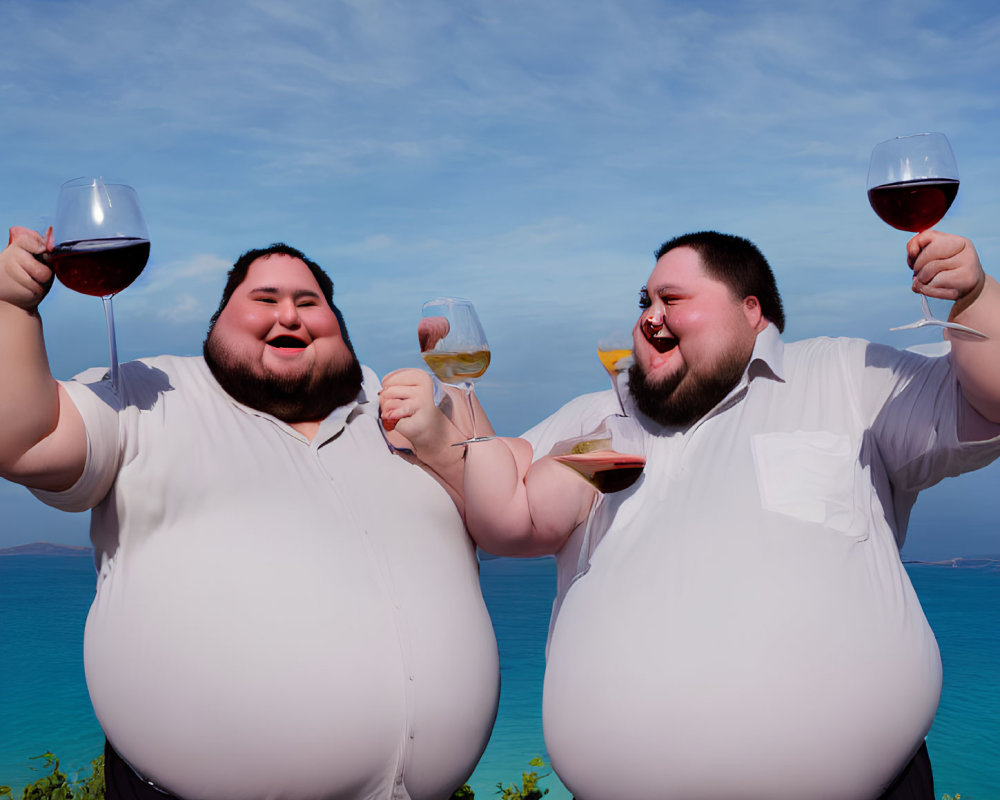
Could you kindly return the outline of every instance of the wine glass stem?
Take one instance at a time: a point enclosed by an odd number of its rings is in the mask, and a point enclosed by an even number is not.
[[[463,383],[463,388],[467,402],[471,419],[472,431],[470,438],[475,439],[477,436],[476,419],[473,401],[473,385],[471,381],[467,381]]]
[[[627,416],[627,412],[625,410],[618,383],[620,372],[616,371],[616,372],[611,373],[611,382],[613,390],[618,401],[621,412],[621,416]]]
[[[106,316],[108,335],[110,359],[110,366],[111,384],[113,389],[117,390],[118,386],[119,366],[117,354],[116,339],[112,300],[113,296],[109,295],[102,298]]]

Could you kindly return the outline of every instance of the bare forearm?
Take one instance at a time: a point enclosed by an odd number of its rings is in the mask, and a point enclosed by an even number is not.
[[[975,296],[956,301],[949,319],[985,333],[988,339],[979,339],[960,332],[947,332],[952,344],[952,357],[963,393],[967,401],[982,416],[991,422],[1000,423],[1000,284],[991,277],[987,276],[981,290]]]

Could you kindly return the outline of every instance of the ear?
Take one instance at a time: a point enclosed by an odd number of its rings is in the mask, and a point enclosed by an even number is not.
[[[750,327],[756,332],[760,332],[767,325],[767,321],[763,316],[761,306],[756,296],[751,295],[743,299],[742,304],[742,309]]]

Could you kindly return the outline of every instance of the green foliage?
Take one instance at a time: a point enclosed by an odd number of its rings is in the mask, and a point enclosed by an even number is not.
[[[961,800],[961,795],[959,794],[952,795],[948,794],[942,795],[942,800]]]
[[[50,773],[40,778],[24,789],[20,800],[104,800],[104,760],[103,755],[92,762],[92,774],[84,780],[71,783],[59,768],[58,758],[51,752],[33,758],[45,759],[44,769],[51,769]],[[540,800],[550,789],[539,789],[539,782],[552,773],[550,771],[540,775],[535,771],[522,773],[522,786],[512,784],[505,788],[501,782],[497,783],[498,793],[502,800]],[[475,800],[474,792],[466,783],[452,794],[450,800]],[[14,799],[11,787],[4,785],[0,787],[0,798]],[[545,762],[538,756],[529,761],[529,765],[536,768],[545,766]],[[947,797],[943,800],[953,800]]]
[[[549,788],[539,789],[539,782],[552,773],[550,771],[540,775],[535,771],[522,773],[522,786],[518,787],[515,783],[505,788],[502,782],[497,783],[498,792],[501,796],[501,800],[539,800],[549,792]],[[542,767],[546,764],[539,756],[529,760],[529,765],[535,767]]]
[[[104,759],[103,755],[92,762],[92,774],[84,780],[74,783],[69,782],[66,775],[60,770],[58,757],[51,753],[45,753],[32,759],[45,759],[44,769],[51,769],[50,773],[40,778],[25,788],[21,796],[21,800],[104,800]],[[0,789],[0,798],[6,797],[13,800],[12,789],[4,784]]]

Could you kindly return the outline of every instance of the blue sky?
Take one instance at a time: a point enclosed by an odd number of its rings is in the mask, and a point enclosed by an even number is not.
[[[477,304],[493,348],[493,365],[476,390],[502,433],[517,434],[578,393],[604,388],[606,380],[593,352],[600,335],[632,324],[637,290],[650,271],[655,246],[677,233],[709,228],[748,236],[769,256],[786,301],[789,340],[816,335],[855,335],[904,347],[940,338],[935,331],[888,332],[919,313],[903,258],[906,235],[883,225],[864,197],[867,162],[873,144],[900,134],[939,129],[951,138],[963,180],[957,200],[940,228],[972,237],[989,272],[1000,277],[1000,14],[989,1],[917,0],[902,2],[654,2],[650,0],[259,0],[252,2],[4,0],[0,48],[0,224],[49,224],[59,183],[92,173],[133,184],[140,194],[151,235],[152,255],[145,274],[116,301],[121,359],[164,353],[197,354],[229,264],[245,249],[284,239],[328,268],[359,356],[378,372],[420,364],[414,331],[422,301],[443,293],[467,296]],[[918,557],[1000,551],[1000,465],[932,489],[917,505],[906,553]],[[100,302],[56,286],[42,306],[53,372],[61,378],[108,360]],[[0,483],[0,546],[38,540],[86,544],[86,517],[47,510],[18,487]]]

